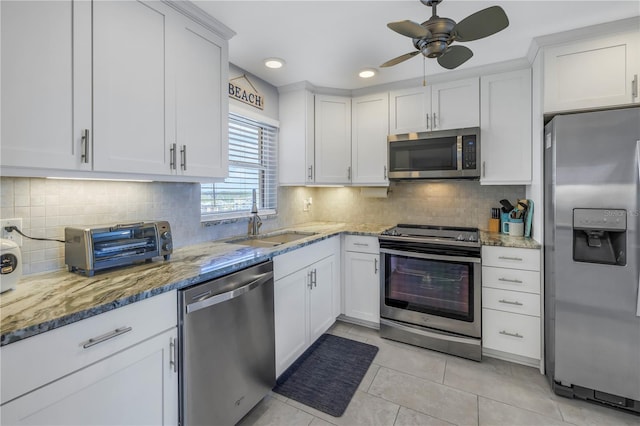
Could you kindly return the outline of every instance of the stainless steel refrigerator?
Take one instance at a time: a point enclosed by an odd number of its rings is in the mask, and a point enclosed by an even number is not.
[[[555,116],[545,128],[545,263],[545,345],[546,373],[555,392],[560,395],[595,401],[640,413],[640,120],[640,108],[630,108]]]

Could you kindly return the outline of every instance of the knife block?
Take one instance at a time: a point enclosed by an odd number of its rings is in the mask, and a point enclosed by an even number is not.
[[[490,218],[489,220],[488,227],[488,231],[491,232],[496,233],[500,232],[500,219],[494,218]]]

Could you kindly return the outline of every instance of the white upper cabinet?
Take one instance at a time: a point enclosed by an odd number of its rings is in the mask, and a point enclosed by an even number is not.
[[[170,174],[168,142],[166,138],[167,121],[172,119],[165,108],[165,94],[173,89],[168,84],[166,42],[168,34],[167,23],[167,6],[159,2],[154,3],[97,1],[93,5],[93,144],[94,171],[135,172],[153,174]]]
[[[91,124],[90,107],[90,75],[81,67],[91,56],[82,56],[90,41],[90,31],[81,24],[90,22],[90,6],[83,2],[64,1],[50,2],[2,1],[0,5],[1,11],[1,48],[2,56],[1,85],[2,121],[1,136],[1,166],[32,167],[55,169],[79,169],[90,166],[82,162],[82,128],[90,129]],[[86,108],[86,114],[74,116],[74,109]],[[84,73],[84,79],[74,74],[74,65],[76,73]],[[85,14],[86,21],[80,19]]]
[[[479,78],[471,78],[421,87],[389,92],[389,134],[398,134],[472,127],[478,127],[480,119],[479,114]]]
[[[478,127],[480,123],[480,99],[479,80],[478,77],[431,85],[431,107],[433,119],[431,125],[431,130],[442,130],[474,127]]]
[[[225,92],[228,76],[227,41],[207,29],[216,27],[192,5],[175,3],[173,8],[163,2],[121,1],[72,1],[36,2],[2,1],[2,158],[3,176],[124,177],[187,181],[222,178],[227,174],[227,125],[228,99]],[[178,12],[187,7],[206,29]],[[230,35],[229,30],[220,25],[220,34]]]
[[[385,93],[360,97],[352,99],[352,136],[351,140],[352,156],[352,184],[357,185],[388,185],[387,170],[387,147],[389,94]]]
[[[347,97],[322,95],[315,95],[315,184],[349,184],[352,178],[351,157],[351,99]]]
[[[280,123],[279,136],[279,147],[278,151],[279,159],[279,179],[280,185],[289,185],[294,186],[314,183],[314,94],[305,89],[283,92],[279,94],[279,119]]]
[[[579,110],[629,104],[640,102],[638,91],[638,80],[640,76],[640,32],[636,31],[554,46],[544,48],[544,113],[571,110]]]
[[[175,98],[176,136],[172,143],[176,143],[176,169],[178,174],[201,177],[224,178],[228,173],[228,100],[227,96],[228,74],[228,53],[227,42],[199,25],[186,19],[181,19],[178,24],[177,44],[176,83]]]
[[[531,94],[531,69],[515,71],[485,76],[481,77],[481,97],[482,101],[481,116],[481,155],[482,161],[481,184],[530,184],[532,175]]]

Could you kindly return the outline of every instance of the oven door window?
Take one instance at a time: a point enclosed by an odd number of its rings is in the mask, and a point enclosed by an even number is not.
[[[457,137],[444,137],[431,139],[391,142],[389,150],[390,170],[395,172],[410,171],[426,171],[457,170]]]
[[[470,322],[474,320],[473,301],[474,266],[473,262],[433,260],[397,255],[386,255],[386,272],[384,289],[385,295],[385,302],[387,306]]]

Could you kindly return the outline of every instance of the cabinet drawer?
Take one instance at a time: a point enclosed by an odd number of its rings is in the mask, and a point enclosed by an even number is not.
[[[540,342],[541,338],[540,321],[539,317],[518,314],[498,311],[490,309],[482,309],[482,341],[483,347],[509,353],[536,359],[540,359]]]
[[[540,272],[515,269],[502,268],[482,266],[482,284],[483,288],[488,287],[509,290],[540,294]]]
[[[1,404],[33,389],[48,383],[171,328],[177,326],[177,300],[176,291],[171,291],[101,314],[26,339],[0,348],[2,385],[1,392]],[[113,333],[116,329],[124,331],[120,333]],[[104,337],[103,341],[99,341],[99,337]],[[92,338],[98,342],[90,342]]]
[[[379,254],[379,242],[377,237],[366,236],[352,235],[345,235],[345,251],[357,252],[375,254]]]
[[[482,304],[483,308],[488,308],[497,310],[534,316],[540,316],[540,296],[536,294],[489,288],[482,288]]]
[[[312,264],[333,254],[340,254],[340,236],[336,236],[327,239],[318,241],[311,244],[274,257],[273,259],[274,267],[274,280],[278,280],[295,272],[305,268]]]
[[[536,271],[540,271],[540,250],[534,249],[529,249],[506,247],[482,246],[482,262],[484,266],[491,266]]]

